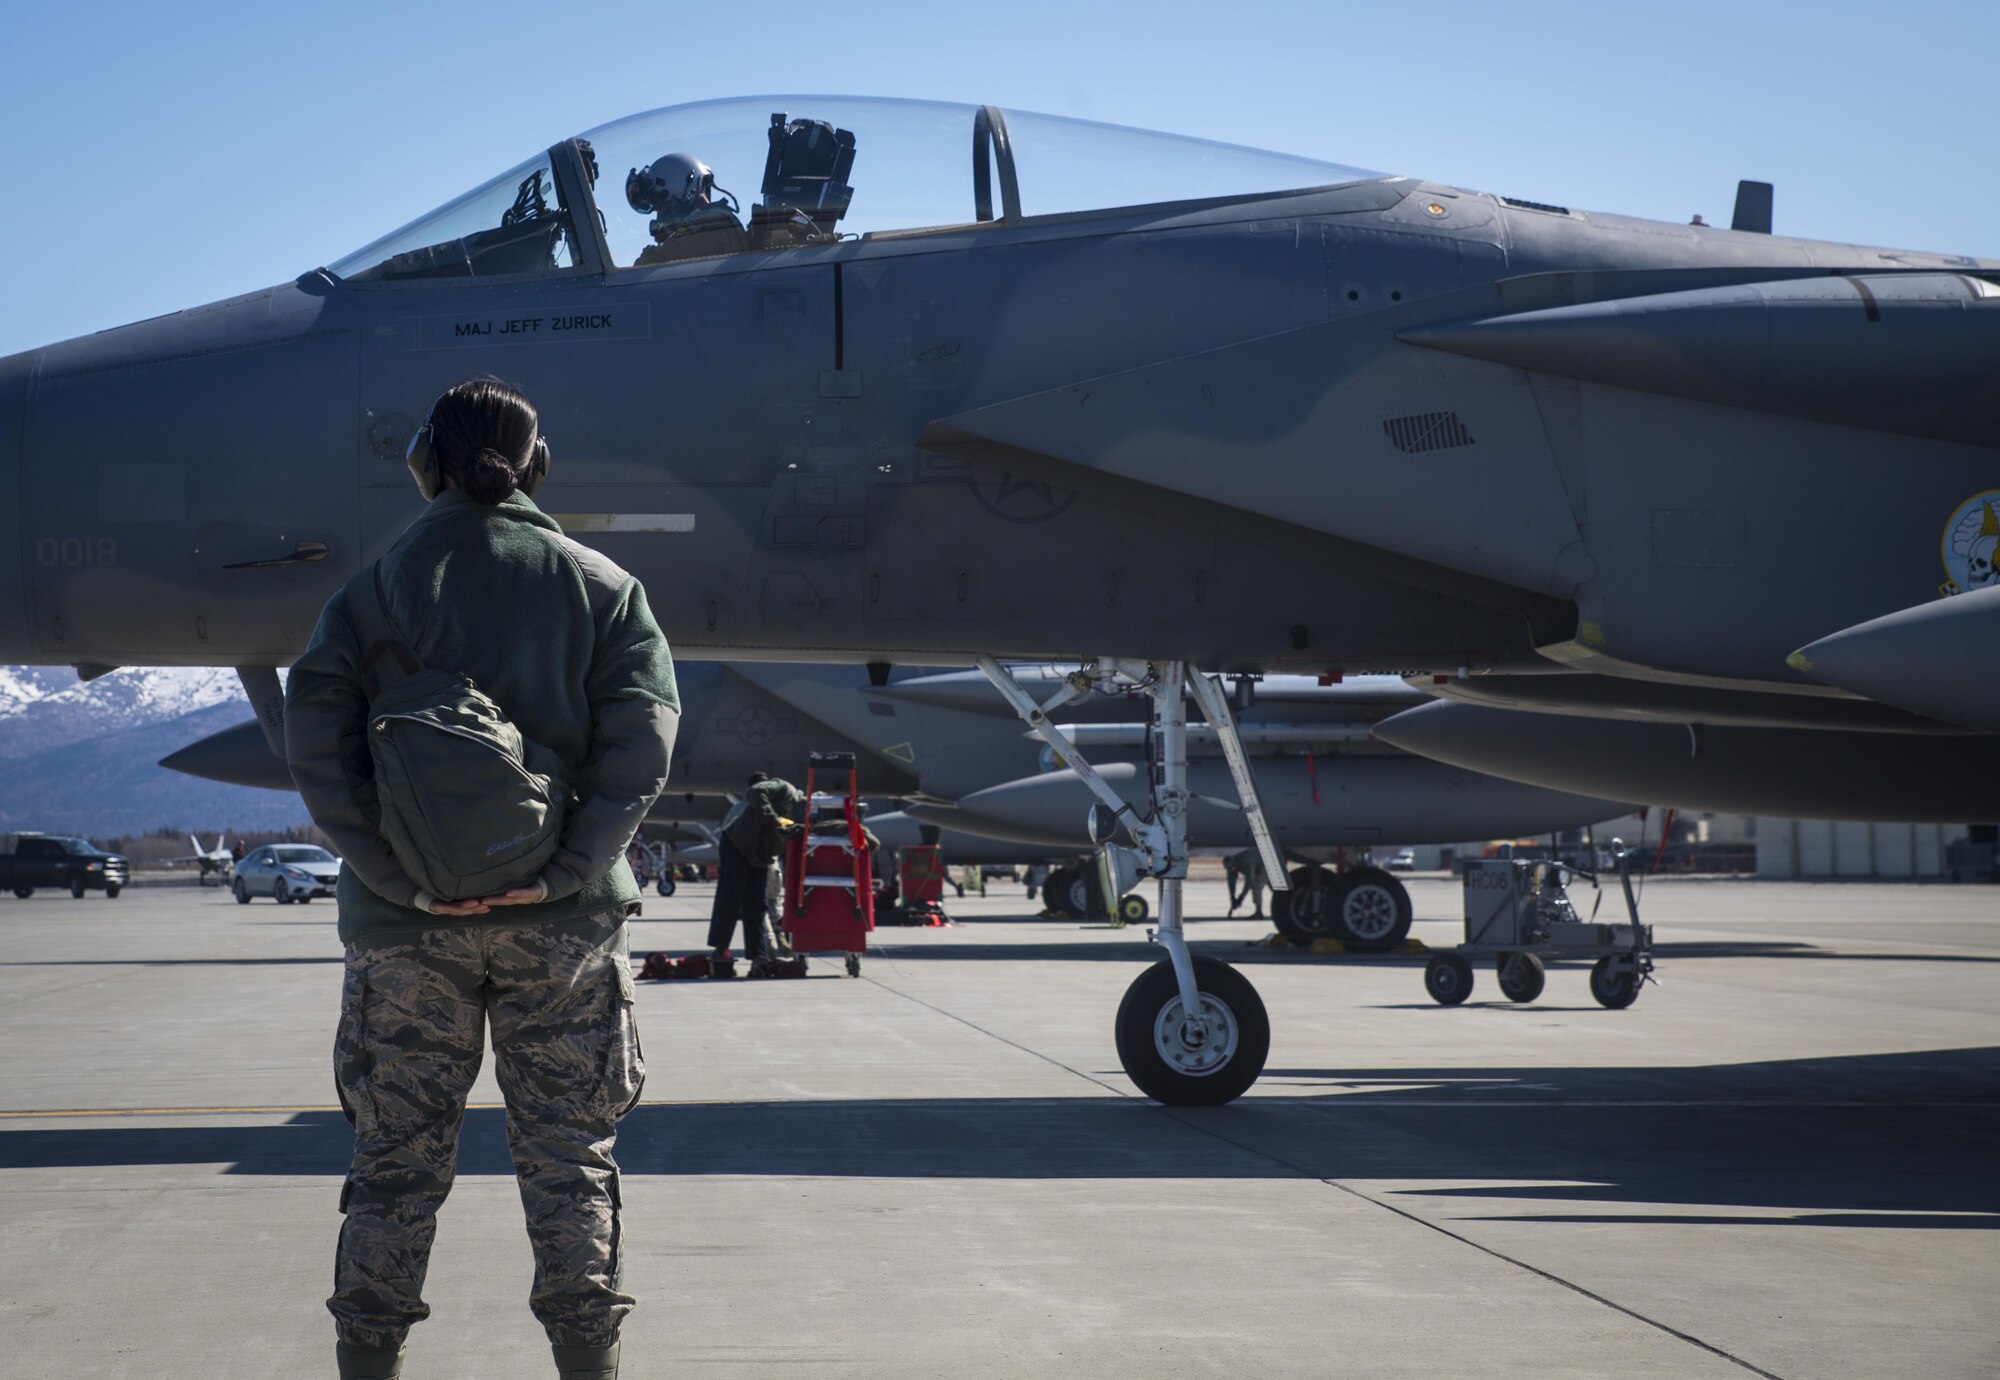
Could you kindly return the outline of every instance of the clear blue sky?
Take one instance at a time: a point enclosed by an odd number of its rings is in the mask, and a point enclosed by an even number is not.
[[[1675,4],[1211,1],[938,3],[573,5],[493,0],[481,4],[53,3],[19,0],[0,13],[0,127],[9,132],[11,196],[0,222],[0,354],[278,282],[336,258],[567,135],[637,110],[724,95],[807,91],[959,99],[1201,135],[1597,210],[1726,223],[1738,177],[1774,180],[1779,229],[1791,234],[2000,257],[2000,163],[1991,60],[2000,43],[2000,3],[1682,0]]]

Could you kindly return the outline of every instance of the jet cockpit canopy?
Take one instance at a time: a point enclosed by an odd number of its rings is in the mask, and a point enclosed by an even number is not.
[[[842,97],[783,96],[725,99],[664,108],[604,125],[538,156],[331,266],[347,282],[504,275],[588,267],[628,269],[684,259],[1028,220],[1041,217],[1324,187],[1381,176],[1356,168],[1302,157],[1076,119],[940,102]]]

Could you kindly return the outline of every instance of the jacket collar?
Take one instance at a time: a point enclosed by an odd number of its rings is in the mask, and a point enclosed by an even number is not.
[[[448,488],[429,504],[411,525],[411,531],[436,523],[451,521],[466,513],[519,522],[557,533],[562,530],[559,524],[545,513],[527,496],[516,491],[496,505],[489,506],[479,503],[460,489]]]

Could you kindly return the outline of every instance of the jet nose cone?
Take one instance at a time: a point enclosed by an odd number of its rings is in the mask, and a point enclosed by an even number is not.
[[[1081,848],[1090,847],[1086,820],[1095,798],[1075,772],[1064,771],[1026,778],[972,793],[958,802],[963,822],[956,826],[993,837],[1040,845]],[[1129,802],[1142,803],[1145,797],[1145,785],[1135,764],[1114,762],[1098,768],[1099,775]]]
[[[22,449],[28,381],[32,370],[33,356],[24,354],[0,359],[0,492],[7,500],[0,503],[0,553],[22,553],[25,537],[18,498],[23,488]],[[0,663],[31,660],[24,561],[11,555],[0,561]]]
[[[271,752],[260,725],[253,720],[189,744],[160,760],[159,765],[182,773],[224,783],[282,790],[295,790],[286,763]]]
[[[1479,731],[1478,716],[1451,712],[1463,706],[1439,700],[1394,715],[1380,721],[1373,728],[1374,737],[1380,742],[1418,756],[1465,766],[1461,759],[1462,749],[1484,737]]]
[[[2000,680],[2000,586],[1993,586],[1907,608],[1838,632],[1800,649],[1791,660],[1795,668],[1842,689],[1967,728],[2000,733],[2000,697],[1992,689]]]

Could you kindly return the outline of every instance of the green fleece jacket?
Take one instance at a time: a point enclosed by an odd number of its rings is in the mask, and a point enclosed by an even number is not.
[[[784,831],[781,818],[803,825],[806,804],[803,793],[789,782],[773,778],[752,785],[726,815],[721,828],[722,836],[756,866],[767,866],[779,856]]]
[[[360,675],[361,653],[343,588],[324,608],[308,649],[289,672],[285,699],[286,743],[291,772],[313,818],[345,857],[337,889],[340,937],[349,941],[391,930],[457,925],[538,923],[616,908],[640,894],[625,857],[630,841],[667,779],[680,708],[670,653],[637,581],[604,556],[565,537],[556,523],[519,493],[490,508],[453,489],[435,499],[381,560],[385,606],[395,629],[426,666],[462,673],[499,704],[527,737],[556,753],[576,795],[556,853],[542,873],[548,899],[465,919],[415,910],[416,886],[402,871],[378,829],[379,811],[365,735],[368,706]]]

